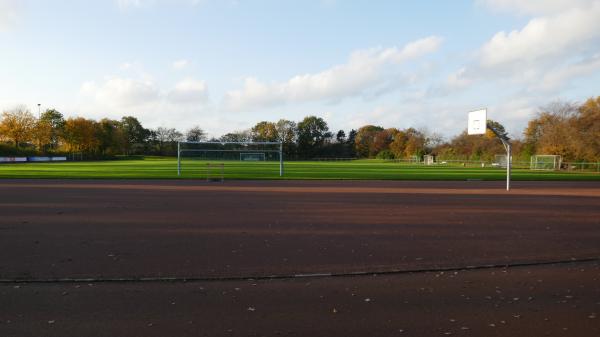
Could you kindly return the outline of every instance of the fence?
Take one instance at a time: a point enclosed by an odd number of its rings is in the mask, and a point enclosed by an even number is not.
[[[563,162],[561,168],[562,170],[573,171],[594,172],[600,172],[600,162],[593,163],[585,162]]]

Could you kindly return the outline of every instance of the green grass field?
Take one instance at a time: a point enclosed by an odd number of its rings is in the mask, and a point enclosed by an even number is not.
[[[505,180],[505,170],[497,168],[473,168],[438,166],[429,166],[394,163],[375,160],[358,160],[338,162],[320,162],[302,161],[285,163],[285,173],[283,178],[279,178],[279,165],[275,162],[251,162],[225,161],[225,179],[349,179],[372,180],[465,180],[470,179],[493,180]],[[146,159],[80,162],[46,163],[0,164],[0,178],[50,178],[73,179],[178,179],[176,158],[165,158],[147,157]],[[585,173],[577,172],[533,171],[526,169],[514,169],[512,179],[517,180],[600,180],[600,174],[592,172]],[[191,160],[184,160],[182,166],[182,178],[206,179],[206,162]]]

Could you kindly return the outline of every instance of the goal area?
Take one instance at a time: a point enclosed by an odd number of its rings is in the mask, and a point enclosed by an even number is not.
[[[559,155],[531,155],[530,170],[560,170],[562,163],[562,157]]]
[[[177,172],[180,177],[184,173],[194,175],[202,172],[207,163],[223,163],[226,172],[228,167],[234,168],[242,173],[244,169],[251,169],[252,163],[259,166],[254,166],[253,170],[258,169],[267,174],[272,170],[279,170],[279,176],[283,176],[283,148],[281,142],[220,142],[216,141],[200,142],[193,142],[183,141],[178,143],[177,154]]]

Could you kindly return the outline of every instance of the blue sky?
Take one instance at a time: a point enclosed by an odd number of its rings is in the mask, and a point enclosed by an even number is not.
[[[24,104],[37,113],[37,102],[44,108],[56,108],[67,116],[106,117],[136,116],[148,127],[175,127],[183,131],[197,124],[212,135],[249,128],[260,120],[299,119],[310,114],[325,117],[332,129],[349,129],[371,124],[401,128],[418,127],[450,137],[465,130],[467,111],[487,106],[490,117],[503,123],[513,136],[518,136],[540,106],[559,99],[578,102],[600,94],[600,0],[556,0],[392,1],[326,0],[287,1],[139,0],[68,1],[0,0],[0,110]]]

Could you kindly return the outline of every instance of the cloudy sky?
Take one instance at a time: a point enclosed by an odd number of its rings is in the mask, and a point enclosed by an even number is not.
[[[540,106],[558,99],[578,102],[600,94],[600,0],[518,0],[424,1],[318,0],[289,1],[273,0],[0,0],[0,110],[24,104],[37,114],[37,102],[44,108],[56,108],[68,116],[120,118],[125,115],[137,116],[146,127],[174,127],[184,130],[198,124],[212,135],[248,128],[260,120],[299,119],[309,114],[324,117],[332,129],[348,129],[370,124],[402,128],[413,126],[450,136],[465,130],[467,111],[487,106],[489,117],[503,123],[513,136],[520,136],[527,122]]]

